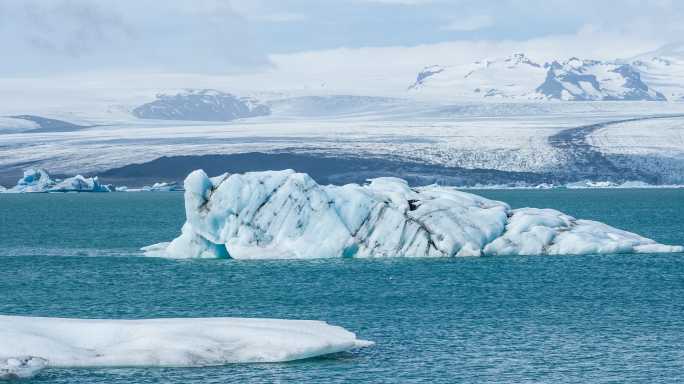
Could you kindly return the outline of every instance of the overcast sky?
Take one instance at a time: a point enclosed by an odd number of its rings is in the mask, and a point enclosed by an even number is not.
[[[467,60],[479,55],[506,55],[522,49],[538,56],[580,55],[601,58],[626,57],[684,37],[684,1],[672,0],[360,0],[0,0],[0,40],[3,52],[0,64],[0,77],[106,70],[228,74],[265,71],[284,65],[326,65],[335,60],[354,62],[351,66],[377,65],[378,60],[393,58],[412,66]]]

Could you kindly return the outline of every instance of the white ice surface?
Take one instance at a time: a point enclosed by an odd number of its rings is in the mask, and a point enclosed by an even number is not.
[[[238,318],[178,318],[135,320],[101,320],[8,316],[0,316],[0,356],[34,356],[46,360],[49,367],[111,367],[156,366],[191,367],[217,365],[230,363],[281,362],[307,358],[369,346],[371,342],[357,339],[355,334],[342,328],[318,321]]]
[[[548,137],[564,129],[595,123],[640,116],[684,111],[684,103],[633,102],[513,103],[467,103],[451,104],[391,99],[376,100],[343,96],[331,96],[324,101],[305,97],[280,100],[273,116],[223,123],[143,120],[107,107],[108,97],[87,94],[53,99],[55,104],[27,110],[45,117],[64,119],[93,127],[71,132],[47,132],[0,134],[0,169],[11,169],[19,162],[37,167],[45,167],[59,174],[94,173],[135,163],[143,163],[164,156],[283,151],[308,154],[323,153],[330,155],[342,154],[363,157],[389,157],[443,166],[514,171],[544,172],[562,167],[566,160],[560,152],[548,143]],[[141,101],[130,95],[131,99],[116,99],[131,108]],[[2,104],[0,113],[19,113]]]
[[[658,175],[663,176],[669,183],[684,184],[684,117],[677,118],[665,118],[640,121],[626,122],[607,126],[594,132],[587,137],[588,143],[600,151],[612,157],[622,168],[640,170],[643,174]]]
[[[652,240],[595,221],[579,220],[552,209],[525,208],[512,210],[507,204],[442,186],[411,188],[404,180],[393,178],[372,179],[368,185],[320,186],[308,175],[288,170],[226,175],[210,178],[200,170],[191,173],[185,180],[185,196],[186,222],[179,237],[169,243],[162,243],[143,248],[149,256],[180,258],[205,258],[228,257],[239,259],[357,257],[440,257],[494,255],[530,255],[658,252],[683,252],[683,247],[661,245]]]
[[[0,380],[24,379],[33,377],[47,366],[47,361],[41,358],[30,356],[18,356],[16,357],[0,357]]]
[[[535,93],[535,89],[544,81],[547,71],[543,66],[544,62],[536,63],[521,53],[503,58],[495,58],[478,60],[472,63],[443,66],[437,66],[441,71],[425,78],[420,84],[414,84],[409,90],[421,96],[437,96],[447,99],[479,100],[484,99],[532,99],[541,97]]]
[[[594,132],[587,137],[589,144],[608,154],[631,155],[659,155],[665,157],[678,157],[684,160],[684,117],[676,117],[639,121],[635,121],[609,125]]]

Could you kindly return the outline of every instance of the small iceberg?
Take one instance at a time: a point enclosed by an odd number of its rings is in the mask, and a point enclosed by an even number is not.
[[[358,339],[355,334],[337,326],[333,326],[321,321],[240,318],[176,318],[133,320],[108,320],[5,316],[0,316],[0,356],[35,356],[27,360],[15,358],[0,360],[0,374],[21,376],[38,367],[198,367],[236,363],[281,362],[303,359],[370,346],[372,342]]]
[[[98,177],[87,178],[81,175],[78,175],[61,180],[59,179],[52,179],[47,171],[41,168],[30,168],[24,171],[23,176],[14,187],[2,190],[0,192],[9,193],[37,193],[60,192],[110,192],[111,190],[109,186],[100,183]]]
[[[130,188],[126,186],[120,186],[115,188],[115,192],[171,192],[182,191],[182,188],[178,186],[177,182],[156,182],[151,186],[147,185],[140,188]]]
[[[412,189],[405,180],[394,178],[377,178],[364,185],[320,186],[308,175],[290,170],[225,175],[209,178],[202,170],[191,172],[184,182],[186,221],[179,237],[169,243],[161,243],[142,248],[148,256],[179,258],[221,258],[252,259],[350,257],[436,257],[502,255],[542,255],[628,253],[683,252],[684,247],[663,245],[650,239],[591,220],[579,220],[555,210],[530,208],[512,209],[505,203],[491,200],[453,188],[434,185]]]
[[[23,356],[19,357],[0,358],[0,380],[5,380],[24,379],[33,377],[47,366],[47,361],[41,358],[30,356]]]

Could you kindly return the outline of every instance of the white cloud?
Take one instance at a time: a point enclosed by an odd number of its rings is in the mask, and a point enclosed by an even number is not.
[[[446,25],[441,28],[445,30],[456,31],[474,31],[486,28],[491,26],[494,24],[494,20],[492,16],[484,14],[476,15],[469,16],[462,18],[458,18],[453,20]]]
[[[156,0],[144,0],[113,2],[106,0],[24,0],[20,1],[4,0],[0,4],[0,42],[6,52],[12,52],[13,60],[0,60],[0,75],[15,74],[63,72],[113,69],[147,71],[227,72],[268,65],[267,55],[254,41],[249,29],[249,21],[234,10],[228,3],[211,0],[195,0],[191,8],[185,0],[165,0],[163,8]]]
[[[300,13],[288,12],[274,12],[260,15],[250,16],[249,19],[251,20],[269,22],[278,23],[282,23],[303,21],[307,19],[306,15]]]
[[[286,9],[282,9],[278,3],[274,3],[262,0],[257,0],[243,1],[233,0],[228,2],[233,10],[248,20],[261,22],[285,23],[306,20],[307,16],[302,13],[293,12]]]
[[[357,0],[360,2],[374,3],[392,5],[420,5],[429,4],[434,2],[434,0]]]

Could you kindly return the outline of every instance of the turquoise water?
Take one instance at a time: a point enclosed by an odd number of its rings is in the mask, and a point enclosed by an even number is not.
[[[356,331],[359,337],[377,342],[376,347],[298,362],[183,369],[48,369],[30,382],[83,383],[366,382],[411,382],[596,383],[653,382],[675,383],[684,381],[684,254],[476,258],[404,260],[237,261],[233,260],[177,261],[139,257],[138,247],[175,237],[183,221],[182,195],[177,193],[128,194],[0,195],[0,314],[108,318],[226,316],[319,319]],[[684,190],[561,190],[553,191],[482,191],[478,193],[519,206],[553,207],[579,217],[595,219],[668,243],[684,244]]]

